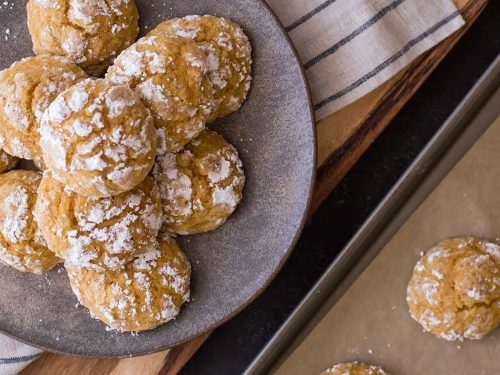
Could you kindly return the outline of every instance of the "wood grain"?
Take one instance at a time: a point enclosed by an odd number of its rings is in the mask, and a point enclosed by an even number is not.
[[[489,0],[454,0],[466,21],[466,26],[448,38],[433,49],[421,56],[407,69],[378,89],[349,106],[329,116],[318,124],[318,138],[330,140],[319,142],[319,163],[316,188],[314,194],[312,210],[316,210],[355,163],[379,135],[424,82],[473,23],[487,4]]]
[[[69,375],[126,375],[149,374],[157,374],[161,369],[167,357],[168,352],[161,352],[151,355],[128,359],[114,359],[108,360],[88,359],[49,353],[44,354],[43,356],[28,367],[21,373],[25,375],[46,374]]]
[[[411,66],[377,89],[349,106],[329,116],[317,124],[318,140],[318,170],[317,183],[313,198],[312,211],[316,210],[356,162],[396,115],[463,35],[487,4],[488,0],[453,0],[467,22],[465,27],[419,58]],[[80,358],[47,353],[24,370],[21,375],[43,375],[47,374],[72,375],[175,375],[211,334],[208,333],[173,349],[139,358],[103,360]]]

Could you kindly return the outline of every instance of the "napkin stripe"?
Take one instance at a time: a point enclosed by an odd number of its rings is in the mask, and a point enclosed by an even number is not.
[[[6,358],[0,358],[0,365],[4,365],[17,364],[25,362],[29,362],[34,360],[40,356],[42,354],[37,354],[33,355],[25,356]]]
[[[327,0],[305,15],[285,28],[286,31],[289,32],[293,30],[313,17],[337,1],[338,0]]]
[[[333,54],[340,48],[356,38],[359,35],[374,25],[384,17],[388,13],[394,10],[400,5],[407,0],[396,0],[383,8],[373,17],[356,29],[350,34],[320,54],[304,64],[304,67],[306,70]]]
[[[317,110],[332,102],[344,96],[361,85],[368,80],[374,77],[393,63],[399,59],[414,46],[427,38],[442,27],[460,15],[460,12],[456,11],[455,12],[444,18],[423,33],[408,42],[405,46],[392,56],[355,82],[343,89],[314,105],[314,109]]]

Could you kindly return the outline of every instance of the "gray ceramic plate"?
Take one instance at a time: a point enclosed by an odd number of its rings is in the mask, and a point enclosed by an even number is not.
[[[186,305],[181,314],[176,320],[158,329],[135,336],[106,331],[104,325],[91,317],[85,308],[76,306],[77,301],[71,291],[64,271],[55,270],[44,276],[31,276],[0,265],[0,331],[31,344],[48,350],[93,357],[110,357],[136,355],[158,351],[181,343],[218,326],[240,311],[262,291],[281,267],[295,242],[303,225],[311,194],[315,168],[315,134],[307,87],[296,55],[279,23],[264,3],[256,0],[209,0],[187,1],[137,0],[140,9],[143,34],[165,19],[190,14],[212,14],[228,17],[242,25],[250,37],[254,48],[254,83],[248,100],[239,112],[214,125],[214,129],[224,134],[239,150],[244,163],[248,180],[242,205],[222,228],[210,234],[179,238],[193,265],[192,301]],[[16,0],[0,7],[0,70],[19,59],[31,55],[31,45],[26,25],[25,0]]]

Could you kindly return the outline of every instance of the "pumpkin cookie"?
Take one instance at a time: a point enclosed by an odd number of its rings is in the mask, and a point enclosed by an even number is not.
[[[3,173],[15,168],[19,161],[19,159],[10,155],[0,148],[0,173]]]
[[[29,29],[33,43],[33,49],[36,54],[50,54],[66,56],[78,64],[91,75],[99,75],[104,72],[120,52],[134,42],[139,32],[138,21],[139,17],[135,2],[130,0],[30,0],[27,5]]]
[[[158,157],[153,173],[161,192],[165,219],[164,230],[170,233],[181,234],[190,234],[210,231],[220,227],[234,211],[241,200],[245,179],[241,161],[235,148],[222,137],[215,132],[206,130],[197,138],[187,145],[184,151],[178,154],[168,154]]]
[[[208,74],[213,87],[213,105],[215,109],[208,117],[208,123],[238,110],[246,98],[251,84],[252,56],[252,49],[248,38],[240,26],[227,19],[210,15],[198,16],[194,15],[165,21],[152,31],[150,35],[167,35],[188,38],[200,43],[210,61],[211,68]]]
[[[52,171],[55,178],[66,185],[72,190],[86,196],[106,197],[116,195],[133,189],[146,177],[154,163],[156,152],[156,136],[152,117],[136,93],[126,86],[112,86],[105,80],[92,80],[88,79],[78,84],[59,95],[49,107],[42,120],[40,142],[46,166]]]
[[[137,254],[147,250],[155,243],[162,223],[161,201],[158,189],[152,178],[148,177],[135,189],[114,197],[102,198],[89,198],[70,191],[52,177],[50,172],[46,172],[38,190],[38,196],[35,207],[35,215],[41,229],[51,249],[60,257],[80,267],[117,269],[123,267],[134,258]]]
[[[38,172],[26,171],[11,171],[0,176],[0,261],[21,271],[39,274],[49,270],[61,262],[53,252],[49,250],[36,222],[33,217],[32,210],[35,204],[37,188],[42,177]]]
[[[354,362],[352,363],[346,363],[338,364],[327,370],[320,375],[390,375],[381,368],[377,366],[364,364],[362,363]]]
[[[210,67],[210,62],[203,49],[199,44],[189,39],[153,36],[141,39],[122,53],[116,60],[113,66],[109,69],[106,77],[114,84],[127,84],[137,92],[153,115],[159,141],[158,152],[162,154],[169,152],[177,152],[186,144],[204,130],[207,115],[212,112],[211,102],[212,85],[207,77]]]
[[[133,331],[138,332],[153,329],[173,319],[179,314],[181,306],[188,300],[190,293],[190,283],[191,267],[188,259],[174,240],[168,237],[164,237],[153,247],[126,265],[124,269],[115,271],[88,269],[76,267],[69,262],[65,263],[72,288],[81,303],[90,310],[91,314],[112,328],[121,331]]]
[[[56,98],[58,94],[72,86],[76,83],[86,78],[85,73],[76,65],[66,58],[46,55],[41,55],[21,60],[0,73],[0,141],[1,147],[11,155],[25,159],[34,160],[40,164],[44,164],[39,146],[39,128],[42,115],[52,101]]]
[[[500,322],[500,247],[495,244],[472,238],[458,238],[444,241],[429,250],[416,265],[407,292],[407,300],[412,317],[428,331],[441,338],[448,340],[481,339],[496,328]]]

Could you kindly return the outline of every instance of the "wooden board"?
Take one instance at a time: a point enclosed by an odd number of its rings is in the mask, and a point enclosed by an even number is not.
[[[329,116],[317,124],[318,140],[318,170],[317,183],[314,194],[312,212],[316,210],[367,149],[386,127],[473,23],[487,4],[489,0],[454,0],[466,21],[466,26],[434,48],[420,57],[409,67],[379,88],[351,105]],[[24,370],[21,375],[43,375],[47,374],[70,375],[176,375],[179,371],[210,335],[209,333],[176,348],[147,356],[128,359],[99,360],[73,357],[47,353]]]

